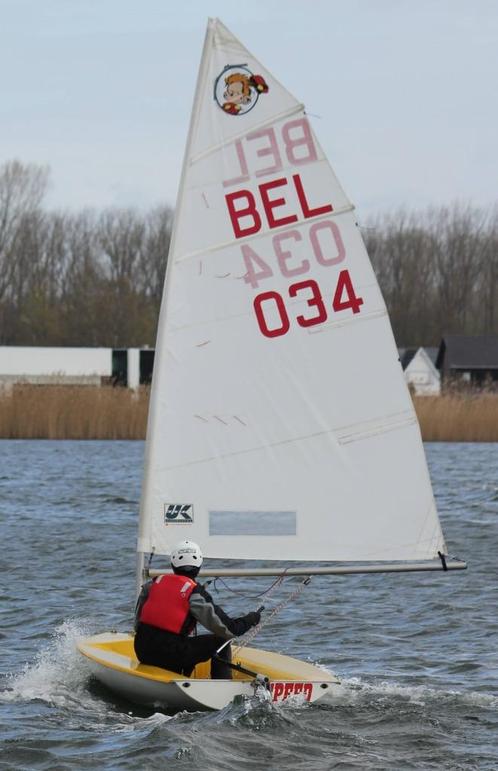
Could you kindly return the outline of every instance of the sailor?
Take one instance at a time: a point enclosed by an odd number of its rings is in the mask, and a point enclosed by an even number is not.
[[[231,645],[226,645],[219,654],[220,660],[212,657],[225,641],[244,634],[260,622],[260,613],[255,611],[238,618],[232,618],[213,602],[212,596],[195,580],[203,561],[201,550],[197,544],[187,539],[174,546],[171,555],[172,574],[162,575],[145,585],[137,603],[136,617],[137,621],[134,645],[137,658],[141,663],[158,666],[184,675],[188,677],[197,663],[211,659],[211,679],[231,679],[231,669],[228,665],[231,661]],[[191,637],[197,622],[211,633]]]

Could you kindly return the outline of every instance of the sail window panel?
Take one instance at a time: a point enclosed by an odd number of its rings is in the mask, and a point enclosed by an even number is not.
[[[158,553],[165,553],[170,544],[184,538],[200,541],[207,556],[240,559],[273,559],[275,555],[271,540],[255,536],[213,535],[209,521],[209,512],[236,512],[234,503],[243,502],[245,511],[274,512],[296,512],[296,536],[285,540],[285,558],[292,560],[403,560],[434,558],[444,545],[431,490],[418,428],[407,424],[397,431],[370,435],[346,445],[337,444],[332,435],[322,435],[184,466],[173,470],[162,470],[155,474],[158,496],[152,526],[152,545]],[[165,526],[161,502],[192,500],[194,516],[191,524]]]
[[[209,511],[209,536],[296,536],[296,512],[290,511]]]

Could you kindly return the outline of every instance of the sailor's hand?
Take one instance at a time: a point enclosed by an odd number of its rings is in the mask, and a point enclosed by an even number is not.
[[[260,623],[261,615],[259,611],[252,611],[254,612],[250,612],[244,617],[246,622],[252,627],[253,627]]]

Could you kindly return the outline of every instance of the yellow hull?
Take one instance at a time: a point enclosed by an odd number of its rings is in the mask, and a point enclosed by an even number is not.
[[[209,674],[210,662],[204,662],[197,665],[190,678],[158,667],[140,664],[136,658],[133,647],[133,636],[111,632],[80,640],[77,648],[89,661],[92,672],[101,682],[117,694],[135,703],[167,709],[221,709],[237,696],[251,696],[262,689],[261,683],[250,676],[234,671],[232,680],[211,680]],[[277,702],[295,696],[311,703],[340,685],[338,678],[317,666],[280,654],[252,648],[243,648],[239,655],[235,652],[233,662],[268,678],[270,682],[266,694],[269,699]]]

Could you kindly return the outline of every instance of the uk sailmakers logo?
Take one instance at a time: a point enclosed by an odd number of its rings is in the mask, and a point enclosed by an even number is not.
[[[176,504],[164,503],[164,524],[190,524],[194,522],[193,504]]]
[[[253,74],[244,63],[240,65],[227,65],[215,80],[214,97],[218,105],[226,114],[235,116],[245,114],[255,107],[261,94],[266,94],[270,90],[262,75]]]

